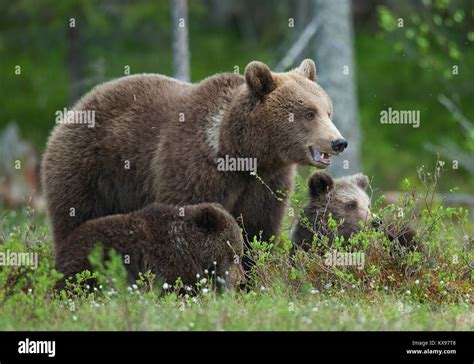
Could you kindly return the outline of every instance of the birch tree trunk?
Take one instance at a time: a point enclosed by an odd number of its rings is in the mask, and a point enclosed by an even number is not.
[[[190,81],[189,53],[188,32],[188,15],[187,0],[171,0],[173,43],[173,67],[174,77],[180,80],[188,82]]]
[[[69,104],[72,106],[82,95],[84,91],[84,59],[81,41],[81,34],[78,25],[72,27],[68,25],[66,33],[68,44],[66,60],[69,76]]]
[[[349,0],[314,0],[314,16],[318,23],[318,30],[314,38],[315,52],[315,59],[317,66],[318,83],[327,91],[333,102],[333,121],[348,142],[348,148],[339,156],[334,159],[329,170],[335,177],[360,172],[360,128],[358,116],[358,109],[355,80],[355,70],[353,50],[353,33],[351,3]]]
[[[295,10],[296,15],[295,22],[296,26],[296,30],[300,33],[303,31],[306,25],[311,19],[312,14],[311,7],[311,0],[298,0],[295,5],[296,7],[296,12]]]

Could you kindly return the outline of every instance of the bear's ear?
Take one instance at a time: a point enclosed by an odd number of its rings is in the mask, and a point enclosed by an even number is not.
[[[307,59],[303,60],[299,67],[297,69],[298,72],[312,81],[316,81],[316,65],[314,61],[310,59]]]
[[[308,182],[309,191],[311,197],[316,197],[323,194],[328,192],[333,188],[334,184],[333,178],[326,172],[315,172],[310,178]]]
[[[357,184],[357,186],[364,190],[366,190],[369,184],[369,180],[367,176],[361,173],[354,175],[350,178]]]
[[[245,70],[245,79],[249,89],[260,97],[262,97],[271,92],[275,89],[275,83],[272,74],[270,70],[264,63],[256,61],[251,61],[247,66]]]
[[[216,232],[222,230],[226,227],[226,221],[225,217],[221,211],[217,208],[210,205],[201,207],[197,210],[194,219],[199,228],[207,232]]]

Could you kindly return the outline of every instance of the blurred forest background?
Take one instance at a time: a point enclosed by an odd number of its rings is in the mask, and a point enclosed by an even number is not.
[[[316,61],[321,82],[336,97],[334,121],[344,130],[350,146],[345,153],[354,156],[353,166],[371,176],[379,192],[398,190],[404,177],[416,182],[418,166],[434,167],[438,152],[445,163],[445,172],[440,184],[442,192],[457,186],[463,203],[474,202],[474,49],[474,13],[472,0],[375,1],[285,0],[189,0],[186,9],[180,9],[186,2],[162,0],[106,0],[100,1],[58,0],[0,0],[0,207],[16,208],[30,198],[38,198],[38,176],[39,162],[49,134],[55,124],[55,112],[71,106],[83,94],[99,83],[129,74],[142,73],[158,73],[187,78],[186,59],[180,59],[173,67],[173,54],[189,54],[189,75],[193,83],[218,72],[242,72],[249,61],[260,60],[274,69],[284,70],[296,66],[303,58],[310,57]],[[421,126],[415,129],[410,125],[385,125],[380,123],[380,112],[389,108],[401,110],[420,110]],[[350,66],[349,87],[328,76],[338,74],[338,53]],[[183,10],[187,13],[187,34],[181,38],[176,29],[176,21]],[[189,53],[185,43],[188,38]]]

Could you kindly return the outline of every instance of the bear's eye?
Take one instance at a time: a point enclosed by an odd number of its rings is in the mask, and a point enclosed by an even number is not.
[[[355,202],[351,202],[347,204],[347,208],[350,210],[355,210],[357,207],[357,203]]]
[[[332,114],[331,112],[328,112],[328,116],[331,120]]]
[[[315,113],[311,111],[309,112],[307,112],[305,116],[306,119],[309,120],[314,120],[315,116]]]

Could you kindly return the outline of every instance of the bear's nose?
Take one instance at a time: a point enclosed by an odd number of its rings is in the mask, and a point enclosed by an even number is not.
[[[347,141],[344,139],[340,138],[332,142],[332,148],[334,151],[339,153],[343,151],[348,145]]]
[[[378,217],[374,217],[371,222],[372,228],[376,229],[382,225],[382,220]]]

